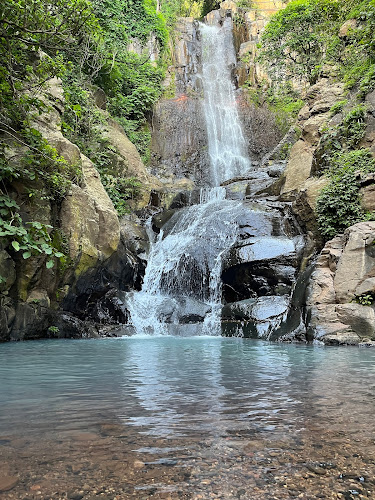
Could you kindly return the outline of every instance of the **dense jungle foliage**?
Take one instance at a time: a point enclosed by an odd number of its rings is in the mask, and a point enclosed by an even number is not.
[[[339,125],[327,127],[323,134],[319,147],[319,158],[316,158],[318,173],[328,175],[329,185],[322,191],[317,204],[318,222],[322,235],[328,239],[356,222],[374,218],[374,214],[368,213],[362,209],[360,202],[358,172],[375,172],[375,165],[371,153],[365,149],[358,149],[365,132],[367,111],[364,101],[364,96],[375,88],[375,0],[294,0],[272,17],[262,36],[260,50],[260,61],[265,65],[274,85],[268,91],[272,100],[286,87],[294,88],[308,84],[314,84],[320,77],[330,75],[345,84],[348,98],[337,103],[331,110],[332,116],[339,113],[342,118]],[[284,99],[279,100],[279,107],[285,110],[292,105],[292,93]],[[346,24],[344,32],[339,31]]]
[[[32,203],[36,190],[43,191],[43,198],[58,206],[64,197],[72,181],[79,183],[81,175],[80,164],[70,165],[53,149],[33,126],[33,117],[48,110],[42,95],[45,85],[52,77],[60,77],[63,82],[66,102],[62,125],[65,135],[77,144],[83,153],[90,157],[98,168],[108,192],[120,214],[126,210],[126,199],[135,194],[139,185],[136,179],[124,177],[118,179],[111,176],[108,166],[113,151],[99,131],[104,119],[94,104],[92,93],[95,86],[101,87],[108,96],[108,111],[124,128],[129,137],[136,145],[146,163],[148,158],[150,135],[147,124],[147,118],[155,102],[163,92],[162,83],[168,62],[170,33],[178,15],[197,14],[203,5],[198,2],[171,0],[161,0],[159,12],[155,0],[11,0],[0,3],[0,233],[2,248],[6,247],[13,252],[22,252],[25,259],[33,255],[46,254],[48,267],[54,266],[54,258],[64,260],[63,251],[55,246],[56,235],[50,226],[37,221],[24,221],[20,214],[23,210],[9,194],[13,182],[22,182],[29,191],[28,203]],[[142,47],[151,39],[158,57],[151,62],[149,50],[131,51],[128,46],[136,38]]]

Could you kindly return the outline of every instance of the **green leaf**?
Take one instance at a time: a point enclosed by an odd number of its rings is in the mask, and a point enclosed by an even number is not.
[[[13,247],[16,251],[19,251],[20,250],[20,246],[18,242],[16,241],[12,241],[12,243],[11,243]]]
[[[23,259],[25,259],[25,260],[29,258],[31,256],[31,252],[29,251],[25,251],[23,254]]]
[[[51,269],[54,265],[54,261],[51,259],[52,260],[48,260],[46,263],[46,267],[47,269]]]
[[[54,252],[54,256],[57,258],[65,257],[64,256],[64,254],[60,252],[56,252],[55,254]]]

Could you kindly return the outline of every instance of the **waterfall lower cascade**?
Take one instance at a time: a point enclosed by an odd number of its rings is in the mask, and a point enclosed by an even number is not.
[[[223,258],[236,240],[238,224],[236,220],[241,206],[237,201],[226,200],[226,190],[219,183],[235,176],[243,175],[250,168],[250,162],[245,153],[246,146],[239,121],[233,85],[231,79],[231,68],[235,66],[236,59],[233,45],[231,19],[227,20],[222,27],[200,25],[202,40],[202,82],[204,93],[203,103],[207,128],[211,187],[201,188],[200,203],[181,210],[175,214],[152,243],[142,289],[129,295],[127,304],[136,333],[151,334],[162,334],[174,333],[176,326],[194,324],[194,328],[185,328],[188,333],[218,335],[221,331],[221,275]]]

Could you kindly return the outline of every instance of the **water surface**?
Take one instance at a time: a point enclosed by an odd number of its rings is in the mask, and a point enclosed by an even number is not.
[[[146,499],[150,498],[193,499],[220,499],[349,498],[374,498],[375,449],[373,432],[375,407],[375,351],[355,348],[326,348],[297,345],[281,345],[246,339],[206,337],[132,337],[120,339],[72,341],[67,340],[4,344],[0,346],[0,475],[18,476],[18,484],[0,498],[67,498]]]

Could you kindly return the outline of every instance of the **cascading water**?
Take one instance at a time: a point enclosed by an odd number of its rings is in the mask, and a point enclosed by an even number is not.
[[[234,89],[231,78],[231,68],[235,67],[236,59],[233,42],[231,18],[227,17],[222,28],[201,24],[200,29],[202,37],[202,80],[204,92],[204,108],[208,139],[208,148],[210,159],[212,185],[217,186],[224,181],[245,174],[249,169],[251,165],[246,153],[246,144],[240,123]]]
[[[236,62],[233,44],[231,19],[227,19],[222,27],[200,25],[202,40],[202,80],[204,95],[203,103],[206,121],[211,174],[211,187],[202,188],[199,204],[181,210],[172,217],[152,244],[141,292],[129,294],[127,304],[136,333],[167,334],[173,332],[173,325],[195,323],[194,333],[220,335],[221,301],[221,274],[223,258],[236,240],[238,227],[237,220],[241,206],[239,202],[227,200],[225,188],[218,186],[225,180],[244,174],[251,167],[245,152],[245,142],[239,121],[233,85],[231,81],[231,68]]]

